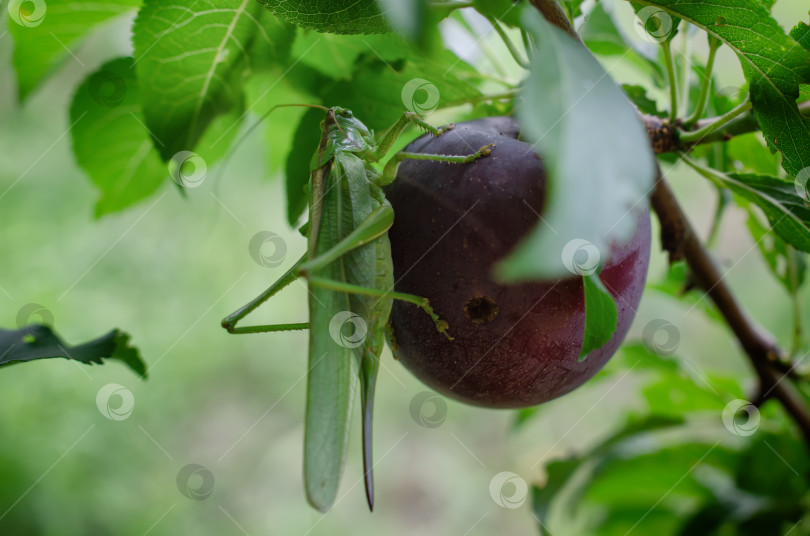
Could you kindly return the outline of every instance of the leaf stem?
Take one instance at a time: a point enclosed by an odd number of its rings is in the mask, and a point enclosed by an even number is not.
[[[726,125],[735,118],[752,109],[752,104],[747,98],[742,103],[727,113],[717,118],[717,119],[703,127],[693,131],[681,132],[679,138],[681,143],[697,143],[704,138]]]
[[[486,95],[482,95],[461,99],[456,101],[452,101],[441,106],[442,109],[454,107],[478,102],[495,100],[506,99],[514,99],[518,92],[517,88],[502,93]]]
[[[678,118],[678,107],[677,82],[670,42],[669,40],[666,40],[661,43],[665,59],[665,64],[667,72],[669,84],[670,102],[670,108],[669,119],[672,124]]]
[[[793,318],[793,333],[790,357],[797,356],[801,349],[803,334],[801,306],[798,294],[799,285],[798,278],[798,261],[796,249],[789,244],[786,244],[787,258],[787,267],[791,290],[791,295]]]
[[[708,248],[712,249],[716,243],[719,233],[722,217],[728,204],[729,199],[727,190],[718,186],[716,189],[717,191],[717,200],[711,226],[706,239],[706,244]]]
[[[689,23],[682,21],[682,27],[679,33],[682,37],[683,47],[682,53],[679,55],[681,71],[681,87],[682,91],[681,100],[681,108],[685,113],[689,110],[690,102],[691,78],[692,73],[690,55],[691,57],[691,42],[689,38],[689,31],[690,27]]]
[[[709,33],[708,38],[709,50],[704,77],[700,93],[696,107],[692,115],[683,123],[687,126],[691,126],[699,120],[704,112],[709,99],[709,93],[711,86],[713,68],[717,50],[722,46],[722,42]]]
[[[514,44],[500,25],[500,24],[494,17],[487,16],[487,18],[506,46],[508,50],[518,65],[525,69],[529,69],[529,64],[527,60],[521,57]]]

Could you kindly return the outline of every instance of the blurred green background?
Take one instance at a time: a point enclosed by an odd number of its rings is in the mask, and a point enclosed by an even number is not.
[[[219,328],[220,319],[271,284],[304,251],[305,240],[287,228],[282,179],[265,171],[268,147],[254,135],[237,152],[219,186],[215,178],[220,166],[210,167],[205,182],[183,199],[169,181],[156,196],[125,212],[93,220],[96,192],[72,157],[67,108],[78,83],[105,60],[129,53],[129,18],[116,20],[72,52],[61,70],[20,107],[9,57],[13,46],[3,8],[0,30],[0,327],[14,327],[19,309],[29,303],[40,303],[53,314],[55,329],[70,343],[83,342],[117,326],[131,333],[149,367],[150,379],[142,381],[118,363],[89,367],[58,359],[5,368],[0,374],[0,535],[274,534],[471,534],[526,535],[536,531],[528,500],[520,509],[502,509],[490,497],[489,484],[495,474],[509,470],[532,482],[543,481],[542,462],[594,444],[641,403],[631,374],[619,371],[548,404],[519,431],[511,431],[515,413],[469,407],[447,400],[446,419],[434,429],[420,426],[410,412],[411,401],[426,388],[385,352],[376,405],[376,512],[369,514],[363,491],[357,425],[339,500],[326,517],[309,508],[304,498],[301,477],[307,334],[300,332],[234,337]],[[769,274],[744,228],[744,213],[732,209],[722,229],[716,258],[728,269],[727,280],[756,318],[783,341],[790,341],[790,300]],[[726,330],[695,309],[652,291],[646,293],[629,338],[638,339],[644,326],[654,318],[668,319],[681,331],[679,352],[697,371],[725,371],[751,378],[746,362]],[[696,227],[705,233],[710,221],[714,193],[705,181],[679,168],[669,174]],[[294,285],[255,314],[254,321],[303,321],[306,317],[305,286]],[[283,237],[287,245],[286,263],[270,269],[252,260],[247,245],[255,233],[269,230]],[[120,421],[107,419],[96,406],[99,389],[112,382],[127,388],[135,398],[132,414]],[[183,466],[200,463],[215,478],[210,498],[192,501],[182,493],[176,479]],[[785,26],[807,16],[805,0],[780,0],[773,11]],[[720,78],[732,86],[742,80],[736,60],[724,49],[719,57]],[[655,236],[649,282],[661,281],[667,265]],[[606,63],[620,83],[632,77],[611,61]],[[187,483],[192,490],[204,484],[199,473]]]

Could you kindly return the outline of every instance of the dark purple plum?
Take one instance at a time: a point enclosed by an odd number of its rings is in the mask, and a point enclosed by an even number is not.
[[[507,255],[523,236],[538,224],[546,196],[544,165],[528,144],[518,139],[519,125],[510,117],[494,117],[461,123],[438,138],[426,134],[410,144],[405,151],[442,154],[468,154],[489,143],[496,144],[490,155],[465,165],[407,159],[400,165],[396,179],[385,192],[395,211],[395,222],[389,233],[397,291],[427,297],[437,314],[449,324],[450,341],[438,331],[429,316],[412,304],[395,300],[390,319],[389,341],[395,357],[427,385],[448,396],[471,404],[500,408],[524,407],[539,404],[570,392],[595,375],[618,349],[631,324],[644,287],[650,252],[650,217],[647,209],[641,214],[635,237],[626,245],[612,247],[600,277],[617,302],[618,328],[610,341],[579,362],[584,330],[584,291],[581,277],[508,285],[500,284],[493,279],[493,265]]]

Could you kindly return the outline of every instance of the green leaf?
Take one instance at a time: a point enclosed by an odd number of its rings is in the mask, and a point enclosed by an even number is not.
[[[581,37],[590,50],[596,54],[610,55],[623,54],[630,48],[615,25],[604,4],[599,3],[590,12],[581,29]]]
[[[810,120],[802,116],[796,104],[800,84],[810,82],[810,52],[786,34],[761,2],[748,0],[712,0],[697,2],[690,0],[631,0],[634,4],[656,6],[699,27],[723,41],[738,55],[745,75],[750,84],[750,95],[755,117],[767,141],[783,153],[783,168],[794,177],[810,164]]]
[[[146,367],[136,348],[129,345],[130,335],[116,329],[97,339],[72,347],[59,338],[49,326],[34,324],[17,330],[0,329],[0,367],[22,362],[59,357],[78,361],[87,364],[103,364],[105,359],[116,359],[121,361],[143,378],[147,377]]]
[[[191,8],[167,4],[158,0],[146,0],[136,19],[133,30],[136,69],[146,121],[163,159],[169,160],[181,151],[192,151],[214,118],[239,107],[242,101],[241,83],[246,72],[251,66],[247,53],[254,39],[272,39],[259,24],[260,6],[253,0],[242,0],[238,3],[227,0],[199,0]]]
[[[646,90],[644,87],[637,85],[621,85],[630,100],[634,103],[640,112],[662,118],[667,116],[667,113],[658,110],[656,102],[648,97]]]
[[[725,174],[723,180],[725,185],[736,194],[760,207],[779,236],[788,243],[805,252],[810,252],[810,208],[802,198],[797,195],[796,187],[793,181],[788,181],[775,177],[751,174]]]
[[[597,274],[583,276],[585,303],[585,326],[583,343],[579,358],[580,362],[585,360],[590,352],[599,348],[609,341],[616,329],[617,323],[617,309],[613,298],[606,288]]]
[[[789,246],[777,235],[761,223],[754,212],[749,210],[747,222],[748,228],[756,244],[772,273],[790,295],[795,295],[805,280],[807,265],[803,254],[794,250],[788,250]]]
[[[8,23],[10,32],[14,38],[15,44],[13,62],[17,75],[19,100],[23,101],[45,77],[53,73],[62,61],[69,57],[69,50],[74,47],[85,37],[102,24],[141,5],[141,0],[99,0],[91,2],[85,2],[73,0],[53,0],[30,2],[11,0],[8,6],[10,15]]]
[[[308,66],[328,77],[337,80],[351,80],[356,60],[364,53],[371,53],[389,62],[406,56],[413,53],[405,40],[396,33],[377,35],[350,35],[322,34],[308,30],[299,29],[292,51],[293,56],[298,58],[299,64]]]
[[[623,531],[609,531],[603,526],[595,531],[608,512],[593,508],[594,503],[605,505],[610,509],[616,508],[611,498],[602,497],[594,501],[589,496],[594,485],[604,488],[624,480],[624,490],[619,490],[623,496],[635,494],[636,502],[644,505],[650,496],[661,497],[651,492],[640,494],[637,489],[650,489],[650,483],[660,478],[657,485],[664,486],[665,477],[673,482],[686,471],[679,465],[675,466],[660,463],[672,452],[681,453],[681,458],[693,456],[693,450],[683,451],[689,438],[664,440],[657,439],[655,432],[673,429],[683,424],[683,419],[666,417],[649,416],[642,419],[634,419],[588,452],[581,455],[550,462],[546,467],[547,478],[544,486],[534,488],[533,493],[533,509],[536,517],[541,523],[541,534],[568,533],[553,526],[554,512],[560,512],[559,518],[569,521],[576,520],[581,532],[576,533],[623,534],[631,527],[625,527]],[[644,469],[640,472],[633,472],[633,464],[639,461],[643,462],[645,456],[655,461],[643,465]],[[636,522],[652,504],[648,504],[635,518]],[[705,445],[697,445],[694,450],[701,448],[706,451]],[[680,469],[681,475],[674,475]],[[656,462],[662,465],[656,468]],[[648,532],[639,530],[643,534]]]
[[[118,58],[107,63],[86,78],[76,91],[70,109],[71,133],[76,160],[101,192],[101,199],[96,203],[95,212],[97,217],[125,208],[149,196],[168,178],[168,171],[144,126],[144,120],[141,112],[140,93],[132,66],[133,58]]]
[[[599,260],[606,260],[611,242],[624,243],[632,237],[636,226],[638,212],[645,209],[655,174],[655,163],[648,137],[635,109],[587,49],[562,31],[548,23],[534,10],[523,10],[525,28],[534,36],[538,47],[523,94],[524,101],[518,108],[519,119],[529,140],[534,140],[548,170],[550,185],[543,225],[538,225],[497,268],[497,274],[505,280],[524,280],[538,278],[555,278],[570,275],[562,253],[575,241],[586,242],[599,251]]]
[[[358,58],[351,81],[341,81],[326,89],[323,95],[323,101],[348,108],[369,127],[379,132],[393,125],[405,111],[409,110],[425,116],[438,107],[454,102],[464,101],[481,95],[480,90],[465,76],[472,73],[471,67],[446,50],[434,56],[423,56],[410,52],[397,60],[383,61],[373,53],[365,53]],[[453,69],[448,69],[448,65],[454,65]]]
[[[386,33],[391,31],[384,16],[379,9],[375,0],[312,0],[305,2],[298,0],[258,0],[264,6],[281,19],[301,27],[313,29],[319,32],[324,32],[340,34],[369,34]]]

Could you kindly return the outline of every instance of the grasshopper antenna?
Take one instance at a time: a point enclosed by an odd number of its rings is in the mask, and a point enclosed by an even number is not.
[[[211,193],[220,204],[223,204],[219,199],[219,187],[227,169],[236,151],[261,123],[275,111],[280,108],[293,107],[305,107],[321,109],[325,111],[329,109],[321,105],[313,104],[279,104],[271,108],[266,112],[245,131],[229,149],[223,159],[215,177],[212,191]],[[214,227],[221,211],[216,211],[210,219],[209,225],[212,230]],[[186,192],[182,192],[184,196]]]
[[[244,132],[228,152],[223,161],[214,183],[214,194],[216,195],[218,192],[219,185],[230,162],[235,152],[261,123],[275,111],[280,108],[297,107],[304,107],[320,109],[328,111],[327,107],[315,104],[280,104],[274,106],[267,111]]]

